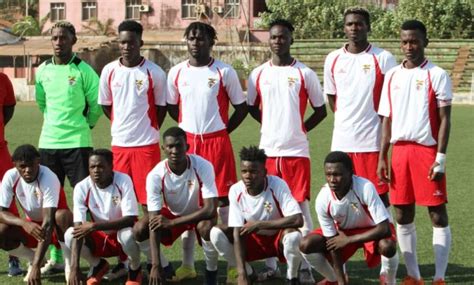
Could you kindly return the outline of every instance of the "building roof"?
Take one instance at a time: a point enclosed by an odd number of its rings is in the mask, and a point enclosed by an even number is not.
[[[0,29],[0,46],[3,45],[9,45],[14,44],[20,41],[21,39],[22,38],[18,37],[3,29]]]
[[[53,55],[53,50],[51,45],[50,36],[39,36],[37,37],[28,37],[23,41],[18,42],[10,44],[0,46],[0,56],[12,56],[33,55],[37,56],[42,55]],[[115,37],[99,36],[80,36],[74,46],[74,51],[78,52],[86,50],[95,50],[107,45],[116,39]]]

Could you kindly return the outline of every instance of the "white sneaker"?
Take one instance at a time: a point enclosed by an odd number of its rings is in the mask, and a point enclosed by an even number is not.
[[[303,269],[299,270],[299,278],[300,284],[315,284],[316,281],[315,280],[310,269],[309,268],[307,269]]]
[[[116,266],[109,271],[106,275],[104,275],[103,279],[110,281],[116,280],[116,279],[124,277],[128,275],[128,266],[126,263],[120,262],[116,264]]]
[[[281,277],[281,273],[278,266],[274,269],[269,267],[264,266],[266,267],[259,272],[258,272],[257,276],[257,280],[258,282],[262,282],[270,279],[277,278]]]
[[[27,272],[24,278],[23,279],[24,282],[28,282],[29,276],[31,272],[32,268],[32,264],[28,264],[28,267]]]
[[[64,264],[60,264],[55,262],[51,260],[48,260],[44,266],[40,269],[42,276],[43,274],[45,275],[59,273],[64,271],[65,269],[65,268]]]

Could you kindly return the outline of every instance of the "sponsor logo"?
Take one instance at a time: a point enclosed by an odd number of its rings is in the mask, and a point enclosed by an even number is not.
[[[346,71],[342,68],[338,70],[337,73],[346,73]]]
[[[433,196],[444,196],[444,193],[440,190],[438,189],[434,191]]]
[[[208,82],[207,84],[209,88],[213,87],[216,83],[217,81],[217,79],[215,78],[208,78]]]
[[[118,81],[114,83],[113,86],[113,87],[117,88],[121,88],[123,85],[119,82]]]

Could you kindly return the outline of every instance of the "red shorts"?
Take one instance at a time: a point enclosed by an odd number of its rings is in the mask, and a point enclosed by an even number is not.
[[[266,163],[266,168],[269,175],[275,175],[283,179],[288,185],[294,198],[300,203],[310,199],[311,179],[311,172],[310,159],[306,157],[268,157]]]
[[[187,142],[190,146],[188,153],[196,154],[211,162],[214,168],[216,177],[216,184],[218,192],[218,197],[227,197],[230,187],[237,182],[235,162],[232,146],[229,136],[225,129],[217,132],[200,135],[187,133]]]
[[[286,259],[280,249],[279,243],[282,233],[281,229],[279,232],[274,235],[267,236],[254,233],[247,235],[245,242],[246,257],[246,261],[251,261],[263,259],[271,257],[278,257],[280,261],[286,263]]]
[[[436,146],[426,146],[415,143],[407,142],[398,142],[393,147],[392,151],[391,174],[390,202],[395,205],[403,205],[416,203],[423,206],[437,206],[447,202],[446,181],[446,175],[444,175],[441,181],[432,181],[428,178],[428,174],[431,167],[435,160],[437,151]]]
[[[0,142],[0,182],[3,178],[3,177],[7,170],[8,170],[14,167],[11,157],[8,150],[7,144],[1,144]]]
[[[138,202],[143,205],[147,205],[146,188],[146,178],[148,174],[160,161],[160,151],[159,144],[155,144],[151,145],[134,147],[126,147],[112,146],[112,149],[114,161],[114,170],[127,174],[131,177]]]
[[[354,174],[365,178],[371,181],[374,185],[379,195],[385,194],[389,191],[389,187],[387,183],[380,181],[377,174],[378,161],[379,157],[379,152],[364,152],[362,153],[347,153],[351,159],[353,164],[354,170]]]
[[[94,246],[92,253],[94,256],[101,257],[105,257],[126,256],[122,249],[122,247],[117,238],[117,232],[111,233],[109,234],[102,231],[93,231],[89,236]]]
[[[161,244],[165,245],[166,246],[171,246],[177,238],[178,239],[185,231],[190,230],[192,230],[196,228],[196,224],[186,224],[184,225],[175,226],[168,230],[169,235],[166,234],[161,236]],[[160,211],[160,214],[167,218],[171,220],[176,218],[179,217],[175,215],[170,212],[167,208],[163,207]],[[197,242],[201,243],[200,237]],[[196,233],[197,237],[199,237],[197,230]]]
[[[374,241],[370,241],[363,243],[351,243],[346,246],[341,250],[342,262],[345,263],[350,259],[359,248],[363,248],[366,262],[367,266],[370,268],[377,266],[381,263],[381,255],[377,252],[378,244],[379,239]],[[348,236],[350,236],[363,233],[373,228],[362,228],[360,229],[351,229],[341,230]],[[393,224],[390,224],[390,227],[392,235],[388,239],[397,242],[395,229]],[[314,234],[318,235],[323,236],[322,228],[314,229],[310,234]],[[330,255],[326,253],[326,258],[330,259]]]

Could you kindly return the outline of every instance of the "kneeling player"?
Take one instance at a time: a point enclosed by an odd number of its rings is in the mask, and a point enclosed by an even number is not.
[[[396,240],[394,227],[389,222],[389,214],[377,193],[373,184],[367,179],[353,175],[353,171],[351,159],[346,153],[337,151],[329,154],[325,159],[324,168],[327,183],[321,190],[316,199],[316,211],[321,228],[315,230],[302,240],[300,248],[303,255],[311,265],[327,279],[327,284],[337,284],[336,280],[341,284],[346,284],[342,266],[359,248],[363,248],[366,262],[369,267],[377,266],[381,260],[381,255],[390,258],[396,254]],[[397,259],[389,259],[386,278],[383,284],[395,284],[395,279],[398,263]],[[329,264],[323,254],[332,261],[333,269]]]
[[[13,154],[12,158],[15,167],[5,173],[1,187],[0,202],[0,247],[12,255],[28,259],[29,263],[28,273],[24,280],[30,284],[40,284],[41,275],[40,268],[49,244],[59,244],[63,250],[66,263],[66,279],[68,274],[70,256],[63,239],[65,230],[72,225],[72,214],[68,208],[65,194],[56,175],[47,167],[40,165],[40,154],[32,145],[22,145],[17,148]],[[20,217],[15,202],[15,197],[26,216],[24,219]],[[36,251],[31,250],[36,247]]]
[[[300,207],[292,195],[286,183],[279,177],[267,175],[265,165],[267,156],[264,151],[253,146],[248,148],[243,147],[240,152],[241,166],[241,176],[242,180],[232,186],[229,193],[230,206],[228,227],[224,225],[215,226],[211,231],[211,240],[219,254],[224,256],[230,266],[237,266],[238,278],[238,284],[249,284],[254,273],[251,267],[246,261],[252,261],[272,257],[278,257],[282,262],[286,260],[288,268],[286,277],[288,284],[299,284],[298,271],[302,258],[298,248],[302,235],[298,230],[303,224],[303,218]]]
[[[217,216],[217,192],[214,171],[212,164],[198,155],[186,154],[189,146],[186,139],[186,133],[178,127],[173,127],[164,132],[162,148],[167,158],[159,163],[148,175],[146,183],[149,221],[140,221],[135,228],[142,251],[144,240],[150,238],[151,254],[152,263],[150,275],[150,284],[162,284],[172,276],[172,269],[169,263],[160,253],[160,243],[170,247],[182,233],[188,230],[195,230],[199,237],[200,235],[206,263],[205,284],[213,285],[217,283],[217,269],[218,255],[209,239],[210,230],[216,222]]]
[[[113,156],[111,151],[104,149],[97,149],[92,152],[89,161],[89,176],[76,185],[74,192],[74,227],[67,230],[65,236],[65,240],[72,253],[71,262],[71,271],[68,284],[80,284],[85,279],[80,270],[80,256],[87,260],[91,268],[87,281],[87,285],[95,285],[100,283],[104,275],[108,272],[109,264],[103,257],[126,256],[130,259],[128,278],[126,285],[135,285],[141,284],[142,274],[140,264],[140,251],[132,235],[132,227],[138,215],[138,208],[131,178],[125,174],[113,171]],[[92,222],[87,221],[88,212]]]

